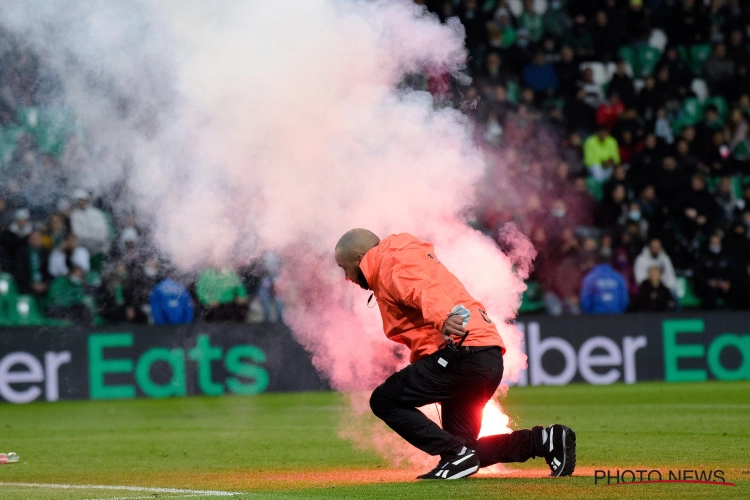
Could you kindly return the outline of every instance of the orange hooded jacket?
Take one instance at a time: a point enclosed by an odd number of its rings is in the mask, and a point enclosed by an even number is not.
[[[465,329],[470,331],[463,344],[467,346],[499,346],[505,352],[504,344],[495,326],[488,317],[482,304],[472,297],[461,283],[436,257],[433,245],[406,233],[386,237],[378,245],[367,252],[361,262],[360,267],[378,303],[386,336],[393,341],[406,345],[411,351],[410,359],[412,363],[437,351],[445,342],[441,333],[444,322],[456,305],[462,305],[470,311],[471,317]]]

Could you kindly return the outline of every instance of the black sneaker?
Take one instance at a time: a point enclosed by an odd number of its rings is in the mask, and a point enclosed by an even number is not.
[[[446,480],[457,479],[469,476],[477,472],[479,468],[480,464],[477,454],[474,450],[463,447],[460,454],[445,456],[433,470],[425,474],[418,476],[418,479],[441,479]]]
[[[570,428],[566,426],[558,424],[554,424],[545,429],[546,437],[544,441],[545,453],[544,457],[551,470],[551,476],[556,477],[572,475],[576,464],[576,439],[575,432]]]

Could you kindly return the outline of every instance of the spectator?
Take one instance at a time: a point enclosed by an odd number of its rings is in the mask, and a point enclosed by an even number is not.
[[[572,20],[568,15],[563,7],[563,2],[560,0],[552,0],[549,4],[548,8],[543,17],[543,23],[545,32],[550,34],[557,39],[562,39],[564,35],[566,35],[572,27]]]
[[[609,22],[608,16],[606,10],[600,10],[596,12],[593,26],[591,29],[591,33],[595,56],[598,61],[608,62],[614,60],[617,56],[617,52],[621,42],[622,32]]]
[[[614,128],[625,109],[624,105],[617,92],[611,92],[608,100],[601,103],[597,110],[597,125],[610,131]]]
[[[586,16],[579,15],[574,18],[574,24],[573,29],[566,34],[563,40],[564,44],[570,46],[573,50],[577,58],[584,60],[590,60],[594,55],[594,48],[593,39],[591,33],[587,27]]]
[[[534,45],[538,44],[541,40],[544,34],[544,23],[542,17],[534,11],[533,4],[534,4],[533,0],[524,0],[524,9],[518,20],[519,30],[525,30],[528,34],[529,41]]]
[[[727,57],[733,61],[736,67],[750,63],[746,41],[742,30],[737,29],[732,31],[729,37],[729,42],[726,49]]]
[[[48,252],[42,247],[42,235],[38,230],[34,230],[28,235],[27,244],[18,251],[16,256],[15,273],[15,277],[18,283],[21,293],[34,295],[35,297],[39,298],[45,295],[48,289],[51,278],[47,271]]]
[[[608,260],[601,257],[597,260],[597,264],[584,278],[581,286],[580,299],[581,311],[585,314],[619,314],[625,312],[629,303],[629,297],[626,283],[623,277],[616,271],[612,267]]]
[[[750,310],[750,261],[742,267],[741,271],[732,277],[731,284],[727,297],[727,302],[730,307],[734,309],[745,310]]]
[[[612,267],[622,276],[625,281],[628,292],[631,296],[636,294],[638,290],[638,286],[635,282],[632,265],[630,263],[627,250],[621,247],[614,249]]]
[[[629,74],[626,61],[620,58],[617,62],[616,70],[610,81],[608,89],[610,94],[615,93],[621,98],[626,107],[632,107],[635,103],[635,90],[633,80]]]
[[[690,189],[685,192],[676,198],[675,203],[681,213],[684,217],[683,221],[684,225],[684,234],[691,238],[700,230],[704,235],[711,228],[718,218],[718,207],[714,199],[706,188],[706,181],[702,175],[695,175],[691,178],[690,185]]]
[[[565,227],[556,231],[557,235],[552,238],[552,249],[543,256],[541,272],[545,306],[548,313],[554,316],[565,314],[576,315],[580,314],[579,298],[580,286],[582,276],[579,254],[579,243],[570,227]],[[544,229],[540,227],[534,233],[546,234]],[[537,239],[534,244],[539,244]]]
[[[730,149],[735,150],[738,144],[745,140],[748,136],[748,123],[742,111],[738,108],[733,108],[725,128],[726,139],[728,140]]]
[[[735,62],[726,57],[726,47],[722,42],[715,45],[711,58],[706,61],[704,69],[705,77],[710,89],[713,94],[721,94],[725,93],[731,80],[735,74]]]
[[[79,325],[87,326],[92,323],[92,313],[86,305],[83,284],[85,272],[82,268],[74,265],[71,269],[69,274],[55,278],[50,285],[47,297],[48,305],[46,311],[46,315],[51,318],[69,320]]]
[[[577,89],[576,83],[579,79],[579,70],[578,63],[575,59],[575,55],[571,47],[564,45],[561,49],[561,60],[554,65],[554,70],[559,82],[559,91],[562,96],[567,99],[571,99],[575,96]]]
[[[596,128],[595,119],[595,111],[586,101],[586,91],[581,87],[577,92],[575,99],[570,99],[566,101],[563,108],[563,112],[567,129],[573,131],[580,141],[580,134],[588,135]]]
[[[662,226],[664,218],[663,206],[661,200],[656,197],[656,190],[652,184],[647,184],[641,191],[637,201],[641,215],[646,222],[653,228]]]
[[[525,83],[531,87],[535,92],[544,93],[549,97],[553,97],[559,85],[558,79],[551,64],[545,61],[544,52],[537,51],[532,62],[526,65],[523,71],[523,76]]]
[[[643,44],[647,42],[651,31],[651,26],[649,12],[643,6],[643,0],[630,0],[628,8],[625,17],[625,37],[628,42],[632,44]]]
[[[150,301],[151,311],[154,323],[158,325],[167,324],[190,324],[193,320],[194,312],[191,298],[189,293],[185,287],[168,277],[155,286],[150,296]]]
[[[732,256],[724,250],[721,238],[716,234],[712,234],[709,238],[707,245],[697,261],[694,269],[695,277],[695,291],[702,301],[702,307],[706,309],[715,309],[719,304],[720,300],[725,303],[729,299],[735,271]]]
[[[82,269],[84,273],[90,272],[90,254],[86,248],[78,244],[76,236],[72,233],[67,236],[63,242],[50,253],[48,267],[49,274],[54,277],[65,276],[69,274],[69,270],[74,266]]]
[[[266,252],[263,256],[263,274],[259,291],[259,296],[263,312],[263,320],[267,322],[273,320],[271,309],[273,307],[276,322],[283,322],[283,304],[276,291],[276,284],[280,270],[278,260],[273,252]]]
[[[491,52],[487,57],[482,73],[478,76],[478,80],[483,84],[492,86],[501,85],[506,86],[509,80],[509,75],[502,66],[502,58],[497,52]]]
[[[628,218],[629,207],[626,197],[626,189],[624,184],[616,184],[609,196],[605,197],[596,213],[595,218],[598,227],[603,228],[607,228],[617,226],[624,226]]]
[[[58,213],[54,213],[50,215],[48,222],[46,234],[44,234],[42,238],[45,249],[50,250],[60,245],[66,237],[68,233],[68,229],[66,224],[66,220],[62,214]]]
[[[665,18],[666,24],[666,31],[671,44],[687,46],[694,44],[704,43],[708,40],[709,30],[709,19],[705,12],[702,1],[690,0],[682,0],[674,3],[672,11],[668,13]]]
[[[148,317],[140,306],[141,302],[138,297],[132,277],[128,273],[125,263],[121,261],[117,263],[114,269],[105,276],[100,291],[100,301],[102,305],[102,315],[109,321],[115,323],[128,322],[147,323]]]
[[[670,146],[674,141],[674,135],[672,127],[667,115],[665,108],[660,108],[659,107],[654,125],[654,135]]]
[[[244,322],[248,312],[247,293],[238,276],[233,270],[229,269],[208,268],[200,274],[196,283],[195,289],[198,300],[205,308],[203,314],[206,321],[227,321]]]
[[[15,219],[8,228],[9,231],[16,235],[19,239],[23,239],[29,236],[33,229],[30,219],[30,214],[29,210],[25,208],[22,208],[15,211]]]
[[[582,73],[583,79],[577,83],[578,87],[585,91],[585,96],[584,100],[591,108],[596,109],[604,100],[604,94],[602,89],[594,80],[593,70],[589,67],[586,67]]]
[[[109,231],[106,219],[102,211],[90,205],[88,201],[89,196],[85,189],[79,189],[75,191],[74,196],[77,200],[77,208],[73,209],[70,216],[70,221],[72,233],[77,237],[81,245],[85,247],[91,254],[106,253],[109,248]]]
[[[645,137],[642,149],[634,154],[630,161],[629,176],[636,190],[642,190],[646,185],[653,183],[653,177],[660,165],[663,154],[656,137],[652,132]]]
[[[719,181],[719,182],[715,188],[714,199],[719,209],[719,221],[724,227],[728,226],[733,217],[737,201],[734,190],[732,178],[728,176],[724,176]]]
[[[636,259],[634,263],[634,274],[636,282],[640,285],[649,277],[648,270],[653,267],[657,267],[660,271],[660,278],[666,287],[674,293],[676,289],[676,274],[671,259],[664,251],[662,245],[661,240],[657,238],[652,238],[647,247],[644,247],[641,253]]]
[[[661,281],[661,271],[659,267],[652,267],[648,269],[648,279],[643,281],[633,302],[632,307],[634,311],[660,312],[671,311],[676,308],[676,304],[673,294]]]
[[[662,86],[658,85],[654,76],[648,76],[645,80],[644,88],[641,89],[636,100],[636,108],[642,118],[646,121],[651,121],[655,120],[658,108],[663,105],[665,98],[662,91]]]
[[[618,143],[605,127],[599,127],[597,133],[589,137],[584,143],[584,163],[589,169],[593,177],[602,182],[606,180],[612,175],[613,167],[620,164],[620,158],[619,154]]]
[[[669,45],[660,61],[657,65],[655,69],[657,73],[663,68],[667,68],[669,75],[669,85],[679,90],[680,95],[687,96],[689,92],[690,85],[693,78],[693,74],[687,63],[680,57],[675,45]]]
[[[0,191],[0,231],[7,229],[10,224],[11,224],[15,217],[14,211],[8,207],[6,197]]]

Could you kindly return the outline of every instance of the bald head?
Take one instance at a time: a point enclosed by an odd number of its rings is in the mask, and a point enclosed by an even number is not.
[[[369,289],[369,286],[360,268],[360,264],[365,254],[371,249],[379,244],[380,240],[373,232],[365,229],[357,228],[349,231],[342,236],[335,247],[335,258],[338,266],[342,268],[345,272],[346,279],[355,282],[365,289]]]

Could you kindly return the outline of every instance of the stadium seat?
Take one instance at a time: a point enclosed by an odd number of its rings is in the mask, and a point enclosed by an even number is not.
[[[664,52],[669,39],[663,30],[656,28],[651,30],[650,36],[648,41],[648,45],[660,51],[660,52]]]
[[[527,288],[523,293],[521,305],[519,309],[519,313],[532,313],[541,311],[545,309],[545,304],[543,298],[543,290],[540,284],[534,281],[527,281]]]
[[[587,188],[590,195],[597,201],[601,201],[603,197],[603,186],[601,182],[600,182],[592,176],[586,177]]]
[[[47,323],[47,321],[39,310],[38,305],[34,297],[30,295],[19,295],[15,302],[15,306],[12,310],[11,320],[14,325],[42,325]]]
[[[704,79],[694,78],[691,83],[691,89],[696,95],[701,102],[704,102],[709,95],[709,91],[706,83]]]
[[[704,66],[711,55],[711,44],[695,44],[690,47],[689,58],[689,64],[692,70],[695,75],[702,75]]]
[[[636,76],[644,78],[652,74],[661,57],[662,53],[658,49],[648,46],[641,46],[637,52],[638,64],[639,70]]]
[[[546,12],[548,8],[548,1],[546,0],[534,0],[533,5],[533,10],[538,14],[543,16]]]
[[[689,64],[690,60],[689,59],[688,51],[687,51],[686,47],[681,45],[676,47],[676,49],[680,58],[680,59]]]
[[[523,0],[507,0],[506,3],[508,8],[516,19],[522,14],[523,10]]]
[[[618,52],[619,57],[627,61],[630,66],[632,70],[634,75],[640,75],[640,69],[637,56],[635,51],[632,47],[628,46],[621,46]]]
[[[714,105],[717,109],[719,117],[719,120],[723,123],[728,117],[729,109],[728,104],[725,98],[721,96],[713,96],[706,99],[703,105],[704,109],[710,105]]]
[[[682,276],[678,276],[676,279],[676,293],[682,308],[697,308],[702,305],[702,301],[694,292],[692,284],[688,279]]]
[[[703,106],[698,98],[691,98],[684,99],[680,115],[680,119],[684,121],[686,125],[694,125],[703,119]]]
[[[579,65],[579,70],[582,71],[587,68],[591,68],[593,75],[593,79],[594,83],[600,86],[603,86],[610,82],[611,77],[604,63],[598,62],[584,62]]]
[[[11,274],[5,273],[0,273],[0,299],[9,298],[15,299],[18,293],[18,290],[16,282],[14,278]]]
[[[513,103],[517,103],[520,97],[520,87],[517,83],[513,81],[508,81],[506,88],[506,93],[508,101]]]
[[[634,88],[637,95],[645,86],[645,80],[641,79],[634,79],[633,82]]]

